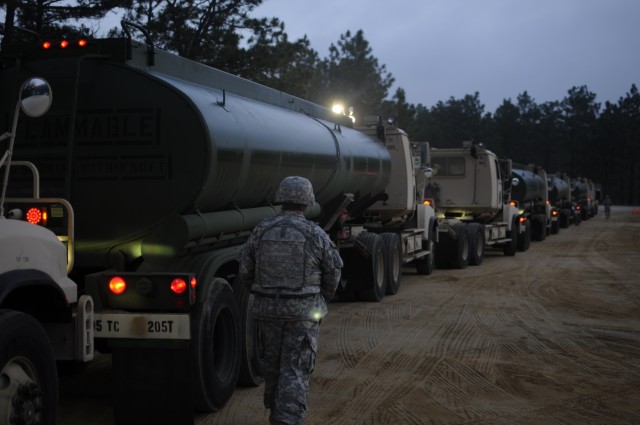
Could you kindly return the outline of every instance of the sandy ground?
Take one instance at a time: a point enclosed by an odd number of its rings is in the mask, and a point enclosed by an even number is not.
[[[412,268],[406,268],[399,293],[379,303],[331,303],[329,316],[322,323],[317,366],[312,378],[307,425],[325,424],[640,424],[640,213],[640,209],[614,206],[611,220],[605,220],[603,213],[531,245],[530,251],[506,258],[499,252],[487,253],[483,264],[462,270],[437,270],[430,276],[417,276]],[[92,382],[82,394],[63,390],[75,386],[71,380],[64,381],[61,406],[61,425],[111,425],[113,421],[107,388],[108,370],[97,364]],[[196,425],[232,425],[268,424],[268,416],[262,405],[262,387],[239,388],[225,408],[215,414],[195,416]],[[81,411],[93,412],[82,418]]]

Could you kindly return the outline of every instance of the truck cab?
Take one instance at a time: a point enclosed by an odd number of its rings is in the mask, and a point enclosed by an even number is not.
[[[430,164],[434,172],[428,184],[427,196],[434,199],[438,222],[439,242],[436,248],[436,262],[440,268],[464,268],[469,264],[478,265],[483,261],[485,247],[503,248],[505,255],[515,255],[517,244],[517,237],[521,230],[517,217],[518,211],[516,207],[509,204],[511,191],[511,160],[500,160],[496,155],[482,145],[471,142],[464,142],[462,148],[430,149]]]
[[[0,137],[0,142],[7,144],[0,161],[0,169],[4,175],[0,203],[0,330],[0,379],[2,383],[0,394],[0,423],[55,423],[57,409],[58,389],[56,360],[90,361],[94,356],[93,333],[93,303],[91,297],[78,295],[77,285],[67,276],[73,265],[73,210],[65,199],[39,198],[39,173],[34,165],[25,161],[12,161],[12,153],[21,112],[31,117],[38,117],[47,112],[51,102],[51,88],[45,80],[31,77],[21,87],[13,117],[13,129]],[[32,174],[31,195],[17,198],[6,198],[10,172],[19,165],[27,168]]]

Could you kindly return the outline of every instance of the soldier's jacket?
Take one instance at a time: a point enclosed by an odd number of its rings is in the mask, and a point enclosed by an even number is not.
[[[326,302],[332,298],[338,286],[343,263],[335,247],[325,232],[298,212],[286,211],[275,217],[263,220],[254,230],[242,250],[240,260],[240,274],[244,281],[250,283],[252,292],[256,294],[252,310],[255,316],[300,320],[320,320],[327,312]]]

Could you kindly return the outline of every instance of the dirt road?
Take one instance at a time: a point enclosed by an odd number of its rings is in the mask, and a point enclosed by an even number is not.
[[[531,245],[530,251],[506,258],[500,253],[488,253],[482,266],[458,270],[436,270],[432,276],[418,276],[407,267],[399,293],[379,303],[331,303],[329,316],[323,321],[316,369],[312,379],[309,411],[306,424],[586,424],[640,424],[640,218],[631,207],[614,207],[611,221],[602,214]],[[73,383],[66,381],[61,408],[61,424],[108,425],[112,423],[107,391],[98,389],[105,374],[82,392],[64,393]],[[197,425],[232,425],[268,424],[260,387],[238,389],[226,407],[216,414],[195,416]],[[92,417],[81,418],[72,406],[79,402],[93,410]]]

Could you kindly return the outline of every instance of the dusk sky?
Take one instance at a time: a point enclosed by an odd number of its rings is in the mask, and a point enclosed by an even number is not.
[[[538,103],[563,99],[571,87],[585,85],[597,95],[596,102],[616,102],[630,90],[632,84],[640,84],[640,0],[396,0],[392,2],[379,0],[266,0],[253,12],[254,16],[281,18],[291,41],[307,36],[322,59],[328,57],[330,43],[337,44],[341,34],[362,30],[380,64],[384,64],[396,81],[390,96],[401,86],[406,92],[408,102],[431,107],[437,102],[478,92],[486,112],[492,112],[508,97],[515,103],[518,95],[525,91]]]

